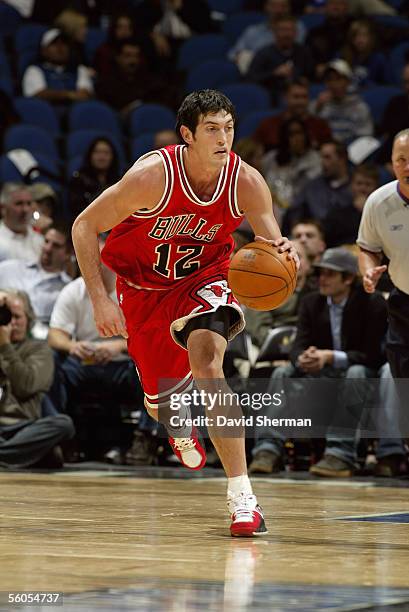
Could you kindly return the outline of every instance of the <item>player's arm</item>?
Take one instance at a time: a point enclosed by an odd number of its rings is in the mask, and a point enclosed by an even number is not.
[[[373,293],[380,278],[387,269],[387,265],[381,265],[383,254],[380,252],[371,252],[360,247],[359,258],[359,266],[360,272],[363,278],[363,286],[366,292]]]
[[[238,205],[240,209],[245,215],[254,233],[257,240],[263,240],[271,242],[281,252],[288,251],[289,256],[294,259],[298,269],[299,265],[299,260],[297,252],[292,243],[286,238],[281,236],[281,232],[274,215],[271,193],[264,179],[256,169],[243,162],[238,180]]]
[[[119,335],[127,337],[124,318],[121,310],[109,297],[102,280],[100,255],[98,243],[98,234],[109,230],[126,218],[136,210],[153,208],[161,199],[165,185],[165,175],[161,159],[157,155],[153,155],[133,166],[120,181],[107,189],[90,204],[75,220],[72,230],[73,241],[79,266],[92,302],[97,329],[100,335],[109,337]]]

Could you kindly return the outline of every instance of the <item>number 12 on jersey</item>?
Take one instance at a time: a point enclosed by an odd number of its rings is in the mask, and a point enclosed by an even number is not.
[[[177,246],[166,243],[162,243],[155,248],[155,252],[157,256],[157,260],[153,267],[155,271],[166,278],[170,278],[171,272],[169,264],[171,257],[171,248],[176,249],[176,254],[181,254],[185,253],[186,254],[176,260],[173,266],[174,270],[174,279],[181,279],[196,271],[200,268],[200,261],[196,258],[199,258],[203,251],[203,246]]]

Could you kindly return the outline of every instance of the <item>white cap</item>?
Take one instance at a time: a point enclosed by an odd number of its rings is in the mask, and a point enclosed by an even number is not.
[[[326,66],[324,74],[324,79],[330,70],[334,71],[350,80],[353,76],[352,71],[349,65],[345,60],[341,59],[336,59],[329,62]]]
[[[47,46],[52,43],[58,38],[62,36],[62,31],[56,28],[54,28],[46,31],[43,35],[41,39],[41,43],[40,44],[42,48]]]

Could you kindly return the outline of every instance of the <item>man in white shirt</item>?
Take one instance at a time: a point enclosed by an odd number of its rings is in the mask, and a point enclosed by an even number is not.
[[[45,32],[40,42],[41,62],[36,65],[30,65],[26,70],[23,77],[22,88],[24,96],[29,97],[35,96],[53,103],[62,103],[86,100],[93,96],[93,85],[87,68],[83,64],[73,68],[69,67],[70,53],[69,44],[60,29],[53,28]]]
[[[24,291],[29,295],[37,320],[32,332],[35,331],[35,337],[45,339],[47,335],[50,318],[53,307],[58,295],[63,287],[73,279],[65,271],[65,267],[73,252],[70,229],[62,223],[55,223],[45,233],[40,256],[30,262],[16,259],[10,259],[0,263],[0,288],[9,288]]]
[[[29,190],[25,185],[17,183],[5,183],[1,195],[2,219],[0,222],[0,242],[2,254],[11,259],[18,259],[28,261],[39,258],[44,239],[42,235],[34,230],[32,226],[33,216],[33,205],[32,196]]]

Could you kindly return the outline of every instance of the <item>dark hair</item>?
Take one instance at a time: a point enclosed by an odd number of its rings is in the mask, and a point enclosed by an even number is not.
[[[118,155],[115,147],[111,141],[107,138],[102,136],[100,137],[96,137],[90,144],[84,158],[84,161],[79,171],[95,177],[97,173],[91,162],[91,157],[96,145],[100,142],[106,143],[111,148],[112,154],[112,161],[106,173],[107,177],[107,183],[112,184],[116,182],[119,178],[119,168]]]
[[[308,90],[310,85],[309,80],[305,77],[298,77],[291,80],[289,81],[284,84],[284,92],[286,93],[292,88],[296,86],[304,88]]]
[[[112,16],[109,27],[108,32],[107,41],[110,45],[118,42],[118,38],[117,40],[115,33],[118,21],[123,18],[126,18],[130,20],[133,32],[135,34],[135,28],[134,23],[129,13],[124,12],[120,12]]]
[[[131,38],[122,39],[118,41],[114,42],[114,48],[116,57],[117,56],[121,54],[125,46],[129,46],[136,47],[140,50],[141,55],[143,58],[143,51],[141,45],[141,44],[135,37],[131,37]]]
[[[322,240],[325,240],[325,233],[324,228],[320,221],[318,219],[310,218],[301,218],[296,221],[291,225],[290,230],[290,235],[292,235],[295,227],[300,224],[307,225],[311,225],[315,227],[318,231]]]
[[[300,126],[304,134],[305,149],[308,150],[311,145],[309,134],[305,123],[301,120],[295,118],[291,118],[282,123],[279,129],[279,134],[277,152],[276,160],[279,166],[287,165],[291,160],[292,154],[290,148],[290,129],[293,124]]]
[[[338,156],[339,157],[343,158],[345,162],[348,162],[348,152],[347,148],[345,144],[339,141],[335,140],[329,140],[322,142],[320,145],[320,151],[324,145],[333,145],[335,148],[336,152]]]
[[[64,236],[66,243],[65,248],[67,252],[71,252],[74,250],[72,240],[71,227],[68,223],[62,220],[56,220],[42,232],[44,236],[51,230],[54,230]]]
[[[357,175],[365,176],[365,177],[374,181],[378,185],[380,181],[380,175],[379,168],[374,163],[369,162],[363,163],[356,166],[353,171],[353,178]]]
[[[179,136],[181,125],[187,126],[194,135],[201,115],[216,114],[223,110],[232,116],[234,123],[236,120],[236,114],[234,106],[230,100],[224,94],[219,91],[210,89],[195,91],[186,96],[181,105],[177,114],[176,131]]]

